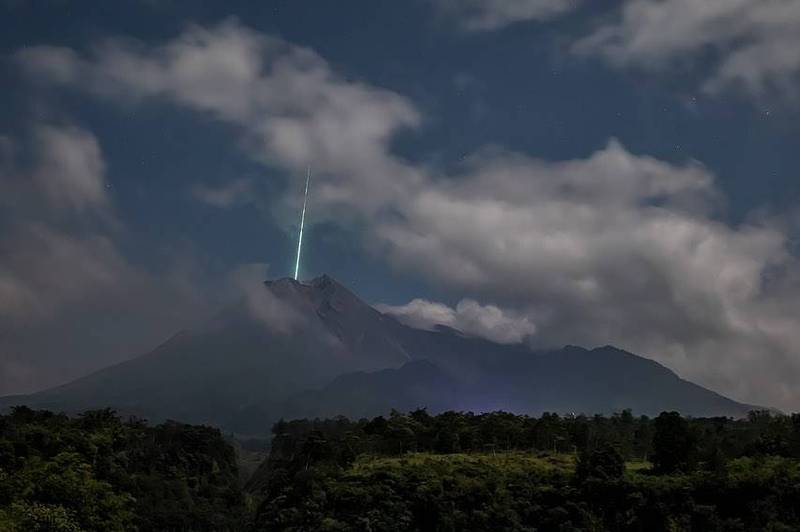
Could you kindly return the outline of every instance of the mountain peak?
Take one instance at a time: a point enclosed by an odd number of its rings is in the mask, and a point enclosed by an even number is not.
[[[343,285],[327,274],[323,274],[306,282],[297,280],[292,277],[285,277],[269,280],[265,280],[264,285],[272,287],[310,287],[319,290],[346,290]]]
[[[338,282],[332,277],[327,274],[323,274],[309,281],[310,286],[317,288],[317,289],[326,291],[343,289],[346,290],[343,285]]]
[[[320,310],[326,309],[322,311],[333,310],[338,312],[349,311],[354,311],[359,308],[362,313],[366,309],[371,307],[365,303],[352,292],[329,275],[324,274],[311,280],[308,285],[311,289],[311,298]]]
[[[298,281],[290,277],[286,277],[273,280],[268,280],[263,283],[272,293],[282,299],[292,301],[304,301],[311,304],[318,312],[326,312],[332,309],[338,311],[353,310],[357,308],[371,308],[348,289],[329,275],[323,274],[306,282]]]
[[[270,280],[265,280],[264,284],[269,287],[278,287],[295,286],[299,286],[303,284],[299,281],[298,281],[291,277],[284,277],[276,279]]]

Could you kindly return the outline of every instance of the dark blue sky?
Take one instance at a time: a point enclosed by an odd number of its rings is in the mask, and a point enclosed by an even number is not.
[[[486,4],[506,18],[490,27],[468,26],[476,14],[437,0],[398,2],[365,0],[344,2],[4,2],[0,8],[0,45],[2,49],[0,133],[12,146],[15,179],[36,166],[36,130],[43,124],[81,128],[95,137],[105,163],[104,183],[114,222],[98,216],[80,220],[55,216],[45,203],[24,203],[23,209],[0,202],[9,242],[21,224],[44,223],[68,235],[104,234],[129,266],[158,279],[172,262],[191,262],[192,282],[209,282],[208,292],[229,272],[244,264],[266,263],[271,276],[290,275],[296,238],[284,214],[274,208],[297,184],[296,170],[289,164],[266,162],[252,155],[241,120],[228,120],[167,97],[119,98],[96,94],[94,77],[53,84],[28,73],[20,52],[46,46],[69,49],[89,61],[111,41],[143,56],[182,35],[191,24],[210,29],[235,16],[237,27],[315,51],[342,84],[355,83],[396,94],[413,106],[421,121],[414,127],[391,127],[385,153],[429,174],[466,181],[465,159],[491,147],[548,163],[586,160],[617,138],[629,158],[657,160],[670,168],[683,168],[697,160],[714,179],[712,210],[703,214],[703,222],[732,234],[719,248],[739,246],[755,216],[786,238],[780,249],[792,252],[800,187],[797,171],[800,161],[800,106],[795,88],[800,64],[767,78],[767,88],[756,92],[731,82],[720,90],[706,90],[704,83],[747,43],[769,39],[755,31],[733,36],[698,18],[696,32],[707,32],[707,38],[689,42],[693,36],[666,35],[663,48],[642,50],[634,41],[593,42],[596,51],[580,52],[577,44],[607,26],[639,31],[624,16],[629,3],[653,4],[646,0],[578,3],[551,17],[505,11],[503,0]],[[313,183],[310,222],[303,264],[305,277],[329,272],[370,302],[404,303],[416,297],[453,305],[465,297],[503,306],[538,319],[559,293],[520,290],[481,280],[451,282],[425,270],[424,257],[397,259],[369,235],[379,220],[371,214],[349,224],[315,217]],[[691,322],[670,341],[630,340],[623,329],[608,329],[608,340],[662,352],[647,353],[709,384],[744,399],[759,400],[755,387],[725,388],[738,377],[734,370],[717,379],[709,368],[718,358],[685,363],[690,351],[723,349],[696,341],[698,327],[720,328]],[[10,392],[52,383],[101,364],[105,359],[97,353],[38,376],[38,366],[52,363],[21,331],[41,326],[12,320],[5,328],[16,339],[14,364],[21,376],[7,386]],[[195,188],[222,189],[238,179],[249,183],[245,199],[226,209],[198,200]],[[584,319],[572,306],[560,314],[551,342],[568,337],[572,319]],[[793,272],[792,256],[775,265],[762,255],[754,279],[764,279],[774,269]],[[603,304],[628,305],[628,299],[596,276],[610,296]],[[92,304],[78,295],[68,302],[74,312],[92,315]],[[602,331],[576,332],[576,341],[596,341],[603,336]],[[680,303],[685,289],[669,285],[668,294]],[[743,303],[727,292],[718,298],[722,305]],[[794,367],[794,353],[780,352],[780,363]],[[148,320],[139,310],[127,310],[120,315],[137,314],[137,324]],[[110,340],[85,346],[88,351],[109,347]],[[493,198],[491,177],[480,188]],[[795,398],[769,396],[768,401],[790,403]],[[639,260],[620,251],[620,260],[628,264]],[[605,257],[587,268],[609,268]],[[646,278],[674,279],[673,275],[660,272]],[[641,199],[657,205],[663,199],[658,195]],[[789,37],[779,43],[789,48],[797,43]],[[653,334],[661,338],[672,334],[662,328]],[[402,218],[406,207],[392,204]],[[772,302],[747,302],[762,308]]]

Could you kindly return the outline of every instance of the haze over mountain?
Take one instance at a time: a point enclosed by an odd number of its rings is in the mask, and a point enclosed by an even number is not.
[[[425,407],[434,412],[450,409],[478,411],[500,410],[536,414],[546,411],[565,413],[609,413],[631,407],[635,413],[653,414],[672,409],[696,416],[741,416],[751,408],[682,379],[658,363],[609,346],[589,350],[572,346],[538,352],[523,344],[500,344],[441,326],[433,330],[416,329],[374,309],[330,277],[324,275],[304,284],[290,279],[270,281],[195,330],[180,332],[151,352],[55,388],[25,396],[11,396],[0,400],[0,407],[18,404],[68,411],[107,407],[155,420],[170,419],[211,424],[243,434],[264,434],[277,418],[344,415],[355,417]]]

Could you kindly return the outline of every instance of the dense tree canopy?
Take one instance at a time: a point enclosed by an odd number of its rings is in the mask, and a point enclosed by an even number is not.
[[[216,429],[173,423],[151,426],[137,420],[121,421],[111,410],[90,411],[76,418],[18,407],[9,416],[0,416],[0,530],[19,532],[54,531],[203,530],[239,530],[243,507],[243,497],[238,484],[236,460],[233,450]]]
[[[60,531],[296,531],[319,530],[358,531],[533,531],[668,531],[683,530],[724,531],[799,530],[800,522],[800,417],[755,412],[746,419],[689,419],[667,412],[654,419],[623,413],[606,417],[543,415],[537,418],[500,412],[481,414],[449,412],[431,416],[425,409],[356,421],[345,419],[282,421],[274,425],[269,454],[244,488],[238,479],[235,448],[216,429],[172,423],[151,426],[134,419],[122,421],[112,411],[94,411],[75,417],[19,408],[0,418],[0,530],[13,532]]]
[[[271,454],[251,480],[247,489],[260,501],[253,523],[255,530],[526,530],[549,531],[800,530],[800,418],[757,413],[745,420],[683,418],[675,412],[663,413],[655,419],[633,416],[628,411],[609,417],[560,416],[550,413],[537,418],[500,412],[481,414],[446,412],[434,417],[421,409],[407,414],[392,412],[390,416],[352,422],[346,419],[281,421],[274,426]]]

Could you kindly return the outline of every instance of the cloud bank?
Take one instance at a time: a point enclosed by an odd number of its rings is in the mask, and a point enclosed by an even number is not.
[[[217,287],[196,270],[194,257],[174,251],[159,268],[149,269],[131,260],[122,252],[125,230],[116,214],[106,175],[106,162],[98,139],[89,131],[74,124],[34,122],[27,133],[2,139],[0,153],[0,203],[4,216],[0,231],[0,394],[23,393],[62,383],[67,379],[147,351],[182,328],[207,315],[218,304]]]
[[[800,71],[800,4],[794,0],[751,1],[747,0],[628,0],[623,6],[617,19],[601,26],[592,34],[577,42],[574,48],[578,53],[601,56],[616,66],[630,66],[648,70],[662,70],[680,65],[702,64],[711,66],[710,73],[701,86],[703,90],[713,94],[729,89],[738,89],[755,96],[763,96],[776,91],[796,97]]]
[[[399,129],[419,125],[420,115],[408,100],[394,93],[343,79],[315,52],[254,31],[232,19],[212,27],[190,26],[178,37],[160,46],[152,47],[120,41],[109,41],[97,47],[85,58],[68,48],[44,46],[27,48],[16,55],[17,64],[39,81],[82,88],[101,96],[132,102],[158,98],[193,109],[213,119],[240,126],[251,155],[266,163],[277,164],[303,174],[309,161],[326,174],[323,180],[315,171],[315,198],[330,205],[341,203],[344,216],[350,198],[339,197],[343,190],[359,190],[359,195],[377,206],[384,204],[393,196],[404,195],[406,186],[418,179],[417,172],[386,152],[386,146],[392,134]],[[374,178],[377,173],[384,177],[379,181]]]
[[[495,342],[507,344],[521,343],[536,332],[536,327],[527,316],[516,316],[493,305],[482,305],[471,299],[463,299],[453,308],[443,304],[420,299],[415,299],[404,305],[395,306],[382,304],[375,306],[378,310],[396,317],[401,321],[413,327],[431,330],[437,325],[445,325],[470,335],[486,338]]]

